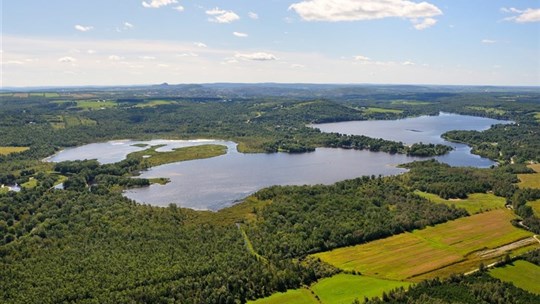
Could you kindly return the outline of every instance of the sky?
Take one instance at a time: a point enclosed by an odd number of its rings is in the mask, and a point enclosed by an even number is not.
[[[540,0],[534,0],[303,0],[238,0],[216,1],[172,0],[1,0],[1,72],[0,87],[116,85],[235,82],[417,84],[540,86]]]

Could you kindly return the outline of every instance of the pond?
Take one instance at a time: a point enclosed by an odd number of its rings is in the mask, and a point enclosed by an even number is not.
[[[299,154],[278,153],[266,154],[245,154],[237,152],[236,143],[228,141],[212,140],[163,140],[141,141],[123,140],[92,144],[64,150],[46,159],[53,162],[82,159],[96,159],[102,163],[110,163],[122,160],[131,152],[143,150],[152,145],[166,145],[157,151],[165,151],[175,148],[206,144],[218,144],[227,146],[228,150],[227,154],[212,158],[188,161],[158,166],[143,172],[140,177],[148,178],[165,177],[170,179],[170,183],[163,185],[155,184],[148,187],[126,190],[124,195],[139,202],[160,206],[166,206],[171,202],[183,207],[206,210],[217,210],[230,206],[254,192],[267,186],[278,185],[330,184],[338,181],[366,175],[395,175],[405,171],[395,165],[421,159],[398,154],[392,155],[388,153],[326,148],[318,148],[314,152]],[[458,129],[465,127],[479,130],[487,128],[498,121],[482,118],[448,114],[432,117],[421,117],[392,121],[362,121],[315,125],[323,131],[357,134],[354,128],[365,123],[369,126],[364,128],[361,134],[412,143],[421,141],[425,142],[444,143],[439,137],[443,130]],[[471,166],[484,167],[491,166],[493,162],[470,154],[467,146],[451,144],[459,149],[439,158],[442,161],[464,163]],[[403,132],[403,137],[389,138],[399,132]],[[460,119],[455,125],[449,122],[453,119]],[[381,128],[374,133],[370,128]]]

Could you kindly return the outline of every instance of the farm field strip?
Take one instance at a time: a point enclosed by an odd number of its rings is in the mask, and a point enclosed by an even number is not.
[[[24,151],[29,150],[29,147],[22,147],[4,146],[0,146],[0,155],[7,155],[13,153],[23,152]]]
[[[533,188],[537,189],[540,188],[540,164],[532,164],[534,165],[530,165],[527,167],[531,168],[536,171],[536,173],[530,174],[518,174],[518,177],[520,181],[517,185],[521,188]]]
[[[538,284],[540,276],[540,266],[534,264],[526,261],[519,260],[512,263],[503,267],[496,268],[489,271],[490,275],[503,281],[511,283],[518,287],[533,293],[540,295],[540,284]]]
[[[436,273],[444,276],[459,272],[463,272],[476,268],[480,262],[487,262],[500,257],[506,251],[495,251],[491,254],[484,257],[473,253],[500,247],[531,237],[531,233],[512,226],[510,220],[514,218],[510,210],[495,210],[479,214],[409,233],[405,233],[360,245],[336,249],[328,252],[319,253],[314,255],[324,261],[341,269],[358,271],[365,275],[381,278],[397,280],[408,280],[417,281],[421,278],[434,277]],[[525,242],[511,250],[513,252],[525,247],[536,248],[540,246],[531,242]]]
[[[484,211],[492,210],[497,209],[501,209],[505,208],[506,203],[505,198],[499,197],[492,194],[484,193],[478,193],[470,194],[467,199],[454,199],[446,200],[435,194],[419,191],[418,190],[414,193],[429,200],[435,203],[445,204],[449,206],[453,205],[458,208],[463,208],[467,210],[470,214],[475,214]]]

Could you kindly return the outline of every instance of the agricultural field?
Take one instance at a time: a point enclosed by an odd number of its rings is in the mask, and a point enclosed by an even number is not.
[[[420,191],[415,191],[415,194],[419,195],[435,203],[440,203],[445,204],[449,206],[453,205],[458,208],[462,208],[466,209],[469,214],[474,214],[486,211],[505,208],[505,198],[499,197],[492,194],[478,193],[470,194],[467,199],[451,199],[447,200],[440,197],[438,195]]]
[[[305,288],[301,288],[299,289],[289,290],[285,292],[276,293],[266,298],[260,299],[255,301],[247,302],[253,304],[280,304],[284,303],[311,304],[316,304],[320,303],[315,296],[309,289]]]
[[[328,304],[351,303],[356,299],[362,301],[365,297],[370,298],[382,296],[383,292],[387,292],[393,289],[401,287],[408,287],[411,283],[379,279],[360,275],[344,274],[338,274],[329,278],[322,279],[308,288],[303,288],[294,290],[290,290],[284,293],[278,293],[266,298],[251,302],[252,304],[297,303],[315,304],[319,303]]]
[[[68,127],[72,127],[81,125],[86,126],[93,126],[97,125],[97,122],[91,119],[83,117],[70,115],[50,115],[46,116],[47,122],[56,130],[60,129],[64,129]]]
[[[488,107],[474,106],[470,106],[466,108],[477,111],[482,111],[486,113],[498,115],[503,115],[507,113],[506,111],[500,109]]]
[[[540,266],[534,264],[523,260],[515,261],[511,264],[506,265],[502,267],[495,268],[489,271],[490,275],[501,280],[502,281],[511,283],[518,287],[533,293],[540,295],[540,286],[539,282],[540,276]]]
[[[393,105],[414,105],[412,106],[419,105],[425,105],[432,104],[429,102],[422,101],[408,100],[394,100],[390,103]]]
[[[537,112],[535,115],[536,120],[540,122],[540,112]]]
[[[527,166],[529,167],[536,171],[538,173],[530,174],[518,174],[518,177],[520,181],[517,185],[521,188],[540,188],[540,164],[535,164]]]
[[[367,114],[385,113],[400,114],[404,112],[402,110],[394,109],[381,108],[373,107],[368,107],[363,110],[363,112]]]
[[[167,100],[152,100],[145,102],[141,103],[137,103],[134,107],[140,108],[153,107],[161,105],[175,104],[176,102],[177,101]]]
[[[540,217],[540,199],[537,200],[529,202],[527,202],[527,205],[531,206],[535,215],[535,216]]]
[[[0,146],[0,155],[7,155],[12,153],[16,153],[25,151],[29,149],[29,147],[16,147],[4,146]]]
[[[118,105],[115,101],[107,100],[103,101],[93,100],[79,100],[75,102],[77,103],[77,108],[85,110],[96,110],[115,107]]]
[[[453,273],[462,273],[476,269],[481,262],[488,264],[495,261],[508,252],[520,252],[527,249],[540,247],[538,243],[531,237],[532,233],[513,227],[510,222],[515,217],[510,210],[502,209],[474,215],[424,229],[402,234],[356,246],[341,248],[327,252],[320,253],[313,255],[324,261],[343,270],[354,270],[360,272],[364,275],[385,279],[418,281],[422,279],[448,276]]]

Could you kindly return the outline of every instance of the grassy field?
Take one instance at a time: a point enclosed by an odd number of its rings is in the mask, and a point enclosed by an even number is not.
[[[25,151],[29,149],[29,147],[16,147],[4,146],[0,146],[0,155],[5,155],[13,153],[16,153]]]
[[[398,287],[408,287],[410,283],[405,282],[385,280],[357,275],[343,274],[339,274],[332,277],[323,279],[318,282],[311,287],[311,290],[318,296],[322,303],[327,304],[351,303],[356,299],[362,301],[365,297],[370,298],[382,296],[383,292],[387,292]]]
[[[166,152],[159,152],[155,150],[163,146],[158,144],[157,146],[153,146],[146,150],[129,153],[128,158],[143,158],[148,167],[152,167],[169,163],[198,159],[209,158],[225,154],[227,150],[227,146],[217,145],[204,145],[181,148]]]
[[[276,293],[266,298],[261,299],[254,301],[250,301],[247,303],[258,304],[280,304],[284,303],[311,304],[319,304],[320,302],[316,299],[314,295],[309,289],[305,288],[290,290],[286,292],[280,293]]]
[[[118,104],[114,101],[107,100],[107,101],[86,100],[85,100],[78,100],[77,103],[77,108],[85,110],[96,110],[105,108],[109,108],[116,107]]]
[[[454,205],[458,208],[463,208],[467,210],[470,214],[475,214],[484,211],[499,209],[505,208],[505,198],[494,196],[496,195],[490,194],[480,193],[470,194],[467,199],[456,199],[446,200],[442,198],[437,195],[425,192],[419,191],[415,191],[415,194],[426,198],[435,203],[440,203],[448,205]]]
[[[363,301],[364,297],[370,298],[382,296],[383,292],[387,292],[398,287],[408,287],[411,283],[397,281],[385,280],[358,275],[344,274],[338,274],[332,277],[323,279],[308,288],[303,288],[294,290],[290,290],[284,293],[277,293],[269,297],[248,303],[259,304],[298,303],[315,304],[319,303],[326,304],[351,303],[356,299]]]
[[[534,214],[538,217],[540,217],[540,199],[530,202],[527,202],[527,205],[531,206],[531,207],[533,210]]]
[[[521,188],[536,188],[536,189],[540,188],[540,164],[535,164],[527,166],[529,167],[536,171],[538,173],[530,174],[518,174],[518,177],[520,181],[517,185]]]
[[[492,269],[489,271],[490,275],[503,281],[511,283],[518,287],[533,293],[540,295],[540,266],[531,263],[526,261],[518,260],[513,263],[513,265],[507,265],[503,267],[497,268]]]
[[[539,122],[540,122],[540,112],[537,112],[535,115],[536,120]]]
[[[136,104],[135,107],[142,108],[149,107],[153,107],[161,105],[174,104],[176,103],[176,101],[168,100],[152,100],[145,102]]]
[[[467,272],[474,269],[482,262],[487,264],[499,258],[507,252],[496,252],[489,256],[483,256],[474,252],[486,249],[493,249],[532,236],[529,232],[517,228],[511,225],[510,220],[515,217],[510,210],[502,209],[479,214],[409,233],[405,233],[360,245],[336,249],[332,251],[315,254],[318,258],[339,268],[346,270],[355,270],[369,276],[387,279],[416,281],[434,276],[445,277],[455,273]],[[537,243],[523,247],[540,247]]]
[[[36,187],[38,183],[38,182],[35,178],[31,177],[27,182],[22,184],[21,186],[22,188],[31,189]]]
[[[400,114],[404,112],[402,110],[394,109],[380,108],[374,107],[370,107],[363,110],[363,112],[367,114],[376,113],[393,113]]]

